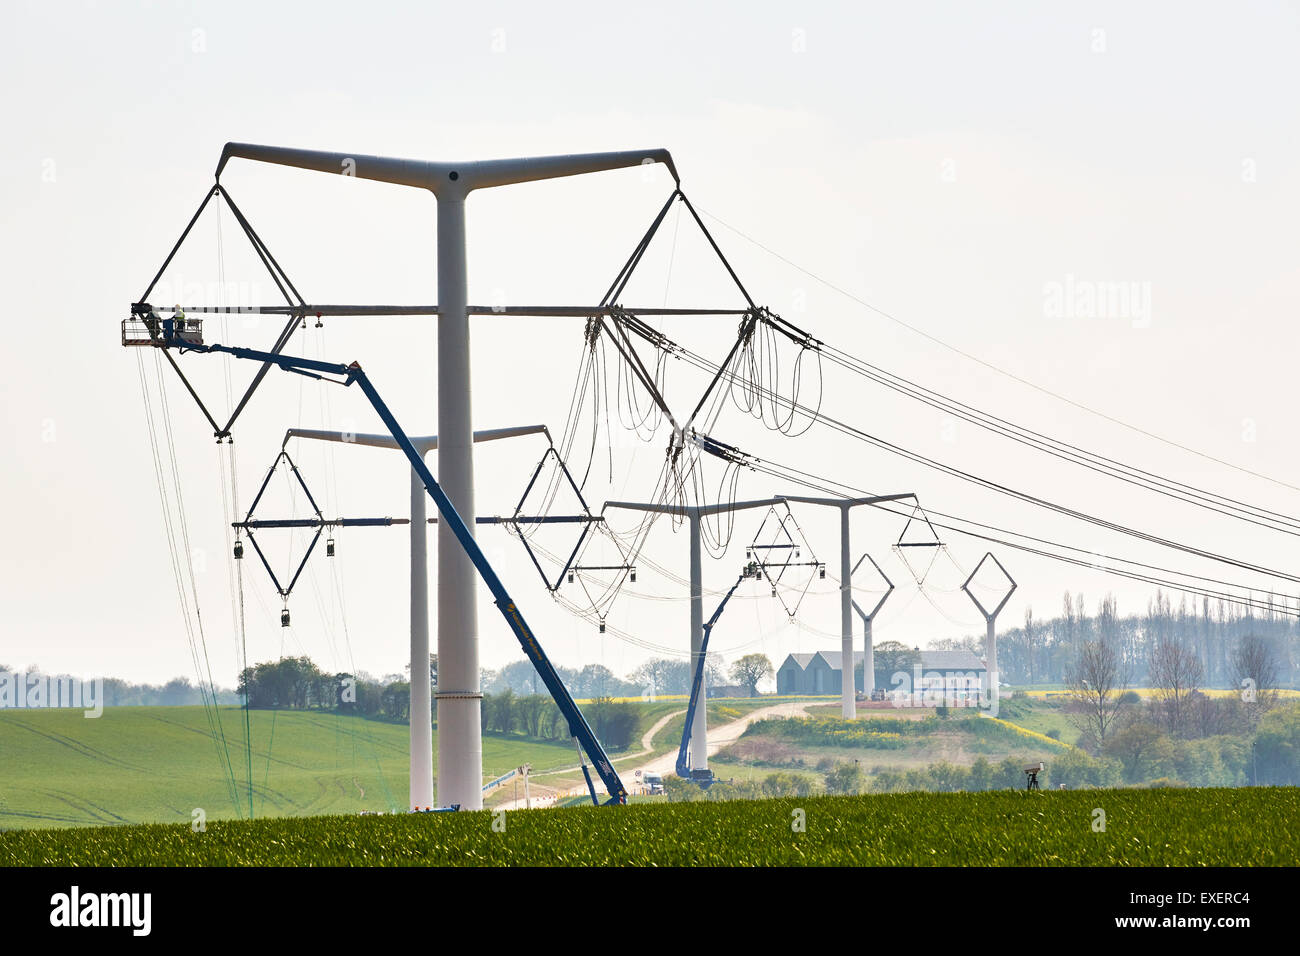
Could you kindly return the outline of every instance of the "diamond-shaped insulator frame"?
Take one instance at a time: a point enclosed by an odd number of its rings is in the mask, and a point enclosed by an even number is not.
[[[1018,585],[1005,568],[991,552],[986,552],[962,586],[962,588],[976,605],[986,619],[990,620],[996,617],[1015,591]],[[1008,585],[1001,599],[995,607],[990,611],[970,589],[970,585],[984,567],[986,562],[991,561],[1002,574]]]
[[[563,460],[552,444],[543,456],[533,473],[516,507],[509,524],[520,540],[548,590],[555,592],[571,569],[590,533],[592,526],[600,520],[593,515]],[[524,531],[529,527],[535,528],[548,523],[575,523],[582,526],[578,538],[553,581],[549,578],[538,557],[537,550],[530,542],[533,533]],[[581,507],[581,513],[575,515],[527,514],[524,507],[535,491],[548,496],[553,503],[554,497],[548,487],[557,483],[571,489]],[[548,490],[539,491],[538,481],[547,463],[553,456],[556,466],[556,478],[545,486]],[[545,507],[549,512],[550,502]]]
[[[795,616],[821,566],[787,503],[784,515],[774,506],[769,507],[748,550],[763,576],[769,581],[773,591],[790,617]],[[778,585],[790,574],[799,574],[799,568],[808,568],[808,576],[801,586],[786,586],[798,595],[792,607]],[[804,551],[808,553],[809,559],[803,560]],[[774,555],[786,560],[773,560]]]
[[[280,596],[287,599],[301,574],[324,529],[324,518],[301,473],[286,451],[282,449],[267,474],[245,517],[242,528],[270,576]],[[275,522],[279,527],[315,527],[315,532],[300,563],[287,586],[281,584],[278,577],[257,541],[250,523],[255,522],[254,513],[282,461],[287,464],[307,498],[315,515],[314,519],[287,519]]]

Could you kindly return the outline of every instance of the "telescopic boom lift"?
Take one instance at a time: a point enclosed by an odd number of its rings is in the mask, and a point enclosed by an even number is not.
[[[675,768],[676,774],[695,783],[706,789],[715,781],[712,771],[707,768],[693,769],[689,767],[689,750],[695,713],[700,701],[709,639],[713,628],[719,619],[729,600],[745,578],[758,575],[756,569],[752,564],[747,566],[740,576],[727,593],[713,614],[704,625],[699,654],[698,666],[694,670],[684,729]]]
[[[201,343],[201,332],[184,338],[174,333],[152,343],[165,348],[173,346],[185,351],[229,354],[237,358],[273,364],[283,369],[316,379],[346,386],[358,385],[408,459],[436,505],[444,522],[453,532],[492,595],[494,601],[566,719],[576,743],[583,773],[594,804],[601,803],[582,752],[590,757],[609,794],[605,805],[626,803],[627,791],[600,743],[464,521],[425,464],[422,457],[357,362],[345,365],[244,348]],[[329,374],[343,376],[342,381],[326,378]]]

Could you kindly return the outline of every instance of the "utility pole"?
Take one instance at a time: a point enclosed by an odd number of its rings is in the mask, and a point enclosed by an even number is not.
[[[783,501],[823,506],[836,507],[840,510],[840,570],[842,649],[841,668],[841,695],[842,719],[852,719],[856,717],[856,704],[853,679],[853,643],[852,610],[853,605],[850,560],[850,509],[864,505],[875,505],[916,497],[911,493],[855,498],[823,498],[786,495],[777,497]],[[864,659],[864,690],[867,683],[867,673]]]
[[[434,806],[432,750],[432,682],[430,673],[427,553],[427,493],[417,473],[411,468],[410,569],[410,771],[408,804],[411,809]],[[285,433],[282,449],[294,438],[317,440],[402,451],[393,436],[385,434],[361,434],[345,431],[292,428]],[[532,425],[473,432],[473,441],[477,443],[540,433],[550,436],[546,425]],[[438,448],[438,435],[411,437],[421,457]]]
[[[438,430],[441,442],[438,482],[472,534],[475,527],[465,209],[466,197],[474,190],[663,162],[676,182],[680,182],[668,150],[660,149],[464,162],[436,162],[227,142],[216,170],[217,181],[230,158],[239,158],[422,189],[432,193],[436,201],[438,306],[437,364]],[[482,808],[482,755],[475,567],[446,523],[438,525],[438,642],[439,664],[438,721],[439,772],[436,803],[441,806],[457,804],[467,810]]]
[[[987,552],[961,587],[986,619],[986,678],[989,689],[988,700],[992,708],[996,709],[999,698],[999,684],[997,662],[995,621],[997,616],[1017,588],[1016,582],[991,552]],[[1011,585],[1000,601],[990,612],[968,587],[987,560],[992,560]]]
[[[854,566],[854,573],[864,560],[870,561],[885,582],[889,587],[879,599],[870,613],[864,612],[854,599],[852,605],[862,619],[864,626],[864,690],[869,700],[874,687],[873,621],[878,612],[895,588],[893,583],[869,554],[865,552]]]
[[[689,521],[690,567],[690,637],[692,675],[705,664],[700,653],[703,636],[701,518],[721,513],[770,506],[781,502],[779,498],[711,505],[697,505],[691,506],[650,503],[606,502],[605,509],[614,508],[686,517]],[[700,700],[696,709],[690,747],[692,769],[704,770],[708,769],[706,705],[707,687],[702,681]]]

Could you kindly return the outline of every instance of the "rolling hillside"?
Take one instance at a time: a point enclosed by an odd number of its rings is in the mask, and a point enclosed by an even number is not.
[[[189,822],[193,809],[202,807],[209,819],[248,817],[250,759],[246,755],[243,711],[223,706],[216,746],[203,707],[125,707],[107,709],[99,719],[86,719],[79,710],[0,710],[0,750],[7,764],[0,792],[0,828]],[[322,712],[252,711],[250,717],[253,746],[251,761],[253,815],[282,817],[404,808],[407,794],[408,727]],[[543,743],[484,735],[484,772],[489,780],[529,760],[538,770],[566,766],[575,761],[568,743]]]

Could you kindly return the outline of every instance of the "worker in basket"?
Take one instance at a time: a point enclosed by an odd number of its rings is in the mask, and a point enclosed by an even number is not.
[[[174,315],[163,320],[163,325],[164,339],[169,342],[176,338],[178,332],[183,332],[185,329],[185,315],[180,305],[177,303],[174,307]]]

